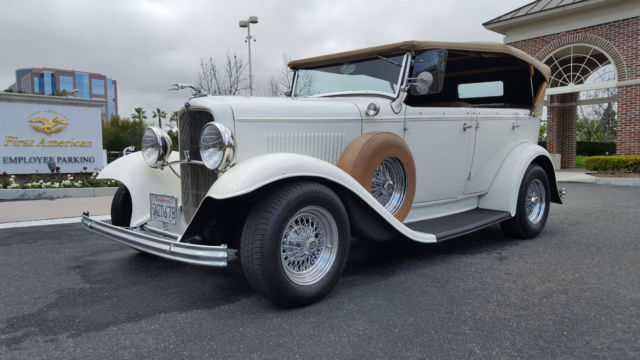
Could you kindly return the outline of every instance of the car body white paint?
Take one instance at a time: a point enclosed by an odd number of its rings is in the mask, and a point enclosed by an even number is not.
[[[476,207],[509,212],[514,215],[521,180],[530,162],[538,156],[550,157],[546,150],[536,144],[540,118],[525,109],[448,107],[410,107],[399,101],[379,96],[349,96],[336,97],[286,98],[235,96],[208,96],[191,98],[181,112],[198,109],[211,113],[214,119],[233,131],[236,142],[236,161],[233,167],[218,177],[205,196],[215,199],[229,199],[259,190],[267,184],[287,178],[321,178],[343,186],[361,199],[401,234],[420,242],[432,242],[436,240],[434,235],[411,230],[385,210],[360,184],[336,165],[345,147],[354,139],[364,133],[375,131],[391,132],[402,137],[411,149],[416,165],[417,185],[415,198],[406,223],[459,213]],[[149,221],[149,193],[176,196],[180,204],[180,180],[171,170],[150,168],[138,152],[112,162],[101,172],[100,177],[118,179],[129,188],[133,203],[132,227]],[[170,230],[181,234],[188,225],[181,215],[179,223]],[[365,112],[370,103],[378,105],[380,111],[372,117]],[[179,157],[175,151],[170,158],[177,161]],[[173,168],[179,173],[179,166]]]
[[[513,216],[515,215],[519,191],[522,179],[527,169],[534,159],[540,156],[545,156],[551,163],[551,158],[548,152],[540,146],[526,141],[521,141],[510,153],[502,163],[487,193],[478,199],[478,207],[482,208],[507,211]],[[550,177],[549,181],[553,181]]]
[[[135,152],[119,158],[112,162],[100,172],[97,178],[102,179],[114,179],[120,181],[128,188],[132,199],[132,211],[131,226],[134,227],[148,222],[150,217],[150,203],[149,194],[153,193],[156,194],[169,195],[177,197],[179,202],[180,194],[180,179],[171,170],[166,167],[163,169],[153,168],[147,165],[142,156],[142,152]],[[186,223],[181,215],[176,226],[172,226],[172,230],[177,231],[186,228]],[[179,157],[177,152],[173,152],[170,156],[170,161],[178,161]],[[179,174],[180,172],[179,166],[174,166],[175,171]]]

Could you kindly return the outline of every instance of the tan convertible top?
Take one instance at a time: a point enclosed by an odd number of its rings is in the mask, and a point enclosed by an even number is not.
[[[303,59],[291,61],[288,65],[292,69],[303,69],[333,63],[358,59],[369,56],[388,54],[396,52],[416,51],[420,51],[432,49],[440,49],[485,52],[492,53],[502,53],[514,56],[532,65],[548,80],[550,75],[550,68],[528,54],[516,48],[501,43],[493,42],[446,42],[424,41],[404,41],[390,44],[349,51]]]

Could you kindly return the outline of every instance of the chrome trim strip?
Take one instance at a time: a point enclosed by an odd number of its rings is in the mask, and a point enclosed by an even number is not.
[[[141,230],[150,232],[162,236],[171,238],[177,241],[180,237],[180,235],[169,232],[155,227],[150,226],[146,224],[144,224],[140,226]]]
[[[202,161],[196,160],[192,160],[188,159],[190,160],[178,160],[170,162],[166,162],[161,165],[160,168],[162,169],[163,167],[172,165],[177,164],[190,164],[203,165],[204,167],[204,163]]]
[[[197,265],[219,267],[227,267],[228,251],[227,245],[213,246],[206,246],[179,242],[172,240],[155,237],[144,233],[143,231],[118,227],[92,218],[84,213],[81,220],[86,229],[101,235],[107,238],[138,250],[168,259],[190,264]],[[166,233],[170,238],[177,235],[144,225],[142,228],[152,232],[162,232],[162,236]]]

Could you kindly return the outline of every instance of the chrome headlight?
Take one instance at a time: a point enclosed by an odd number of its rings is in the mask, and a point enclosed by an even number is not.
[[[203,128],[200,140],[200,154],[203,162],[207,168],[214,170],[225,171],[231,164],[235,155],[235,142],[231,131],[222,124],[214,122],[208,122]]]
[[[142,138],[142,143],[141,145],[143,158],[148,165],[152,167],[157,167],[163,164],[168,159],[172,149],[172,141],[168,134],[158,127],[152,126],[148,126],[144,131]]]

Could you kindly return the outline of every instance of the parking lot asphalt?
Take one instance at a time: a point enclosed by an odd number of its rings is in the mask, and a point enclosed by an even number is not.
[[[535,240],[512,240],[504,237],[497,226],[437,245],[389,244],[375,245],[354,241],[345,273],[335,290],[325,300],[308,307],[290,310],[277,308],[253,291],[243,276],[239,261],[232,261],[229,268],[215,269],[184,265],[139,253],[84,231],[78,224],[0,230],[0,359],[130,359],[237,358],[332,358],[545,359],[635,359],[640,358],[640,197],[639,188],[584,184],[568,184],[569,196],[563,205],[553,205],[545,231]]]

